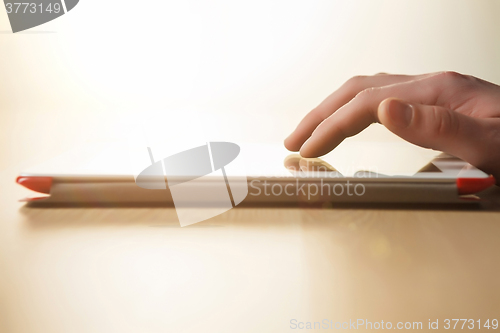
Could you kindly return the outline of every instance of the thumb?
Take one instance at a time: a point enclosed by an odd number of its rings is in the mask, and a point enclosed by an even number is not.
[[[414,144],[424,147],[442,151],[458,157],[476,166],[482,164],[484,157],[484,147],[489,144],[483,140],[487,124],[483,119],[475,118],[438,106],[433,106],[410,103],[398,99],[390,98],[381,102],[378,109],[378,115],[379,121],[391,131],[402,138]]]

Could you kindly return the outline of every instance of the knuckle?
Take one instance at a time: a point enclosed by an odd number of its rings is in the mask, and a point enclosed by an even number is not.
[[[432,80],[434,81],[431,86],[434,94],[438,95],[442,94],[446,92],[454,91],[454,94],[459,93],[464,88],[470,87],[473,82],[473,77],[466,75],[453,71],[444,71],[436,75]],[[451,108],[451,105],[445,104],[446,105]]]
[[[363,101],[366,100],[368,100],[374,97],[374,95],[381,89],[377,87],[369,87],[371,88],[367,88],[361,91],[356,95],[355,99]]]
[[[447,82],[454,82],[462,80],[467,79],[467,76],[454,71],[444,71],[440,73],[439,72],[438,77],[441,79]]]
[[[346,81],[346,85],[350,87],[358,87],[362,85],[362,81],[363,83],[366,79],[366,76],[363,76],[359,75],[357,76],[351,77],[350,79]]]
[[[367,76],[363,75],[355,75],[357,76],[353,76],[350,80],[357,82],[365,80]]]

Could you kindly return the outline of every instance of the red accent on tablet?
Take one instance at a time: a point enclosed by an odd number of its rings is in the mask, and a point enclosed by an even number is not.
[[[42,193],[50,194],[50,191],[52,183],[52,177],[27,177],[19,176],[16,180],[17,183],[31,190]]]
[[[459,195],[473,194],[479,192],[488,188],[496,183],[496,181],[494,177],[490,175],[488,178],[458,178],[456,182],[458,190]]]
[[[36,197],[20,199],[19,202],[30,202],[42,200],[49,198],[51,196],[46,196],[42,197]]]

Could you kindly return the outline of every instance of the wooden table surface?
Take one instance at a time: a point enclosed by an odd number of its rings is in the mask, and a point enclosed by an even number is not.
[[[278,332],[295,331],[293,323],[329,320],[334,323],[361,320],[376,322],[422,322],[425,329],[428,322],[438,320],[442,331],[445,319],[464,318],[485,321],[500,317],[500,213],[500,190],[495,187],[484,195],[487,199],[482,208],[464,209],[453,207],[322,207],[238,207],[221,215],[191,226],[180,228],[174,208],[120,207],[98,208],[30,208],[17,201],[29,193],[14,182],[19,166],[12,166],[1,172],[0,224],[0,332]]]

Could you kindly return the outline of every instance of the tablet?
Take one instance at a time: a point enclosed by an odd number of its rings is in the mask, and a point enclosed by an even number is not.
[[[465,203],[477,198],[472,195],[495,184],[494,178],[462,160],[446,154],[414,146],[405,142],[353,142],[346,141],[331,153],[321,158],[307,159],[288,151],[280,144],[238,144],[226,142],[207,142],[178,152],[170,146],[168,150],[151,147],[135,147],[118,144],[88,144],[74,149],[43,163],[20,173],[16,182],[43,195],[22,200],[39,204],[97,204],[128,203],[155,204],[162,203],[185,207],[196,206],[236,206],[241,203],[263,204],[274,203],[335,203]]]

